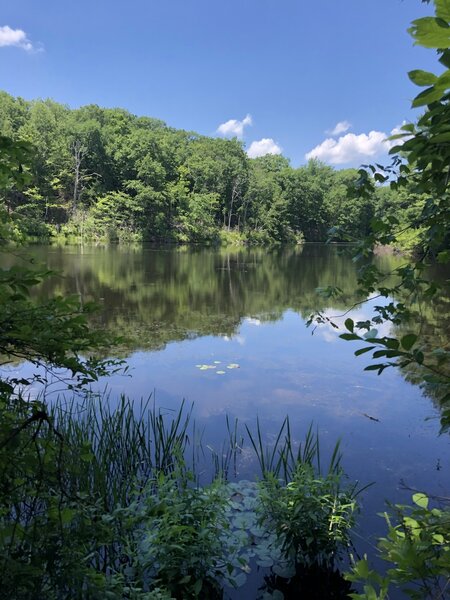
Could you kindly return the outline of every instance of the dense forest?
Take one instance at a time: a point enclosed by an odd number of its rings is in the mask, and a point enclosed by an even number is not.
[[[105,109],[92,104],[74,110],[50,100],[25,101],[0,91],[0,135],[32,143],[33,155],[29,184],[19,192],[15,189],[3,190],[2,196],[7,212],[15,218],[19,231],[29,237],[46,238],[56,235],[106,241],[155,241],[188,242],[245,241],[251,243],[315,241],[325,240],[332,225],[349,236],[359,237],[369,234],[372,217],[392,211],[397,215],[411,210],[411,196],[382,186],[363,196],[357,191],[358,173],[355,169],[336,170],[315,160],[299,168],[291,167],[287,158],[273,154],[250,160],[241,141],[207,137],[192,132],[174,129],[157,119],[132,115],[124,109]],[[347,239],[340,232],[337,239]]]
[[[414,382],[435,391],[441,412],[442,433],[450,429],[447,317],[449,249],[450,186],[450,0],[434,0],[435,15],[415,20],[409,30],[416,43],[437,53],[443,74],[412,70],[408,77],[422,88],[412,105],[424,111],[415,124],[405,124],[392,151],[393,167],[338,171],[316,162],[294,170],[280,155],[249,160],[239,140],[213,139],[170,128],[158,121],[92,105],[74,111],[51,101],[25,101],[0,93],[0,306],[0,598],[23,600],[223,600],[230,588],[242,588],[240,598],[434,599],[447,597],[450,586],[450,524],[447,488],[410,487],[403,479],[382,491],[387,497],[402,488],[412,495],[411,505],[389,503],[384,516],[386,534],[364,540],[355,521],[361,507],[370,521],[372,487],[347,479],[338,443],[325,455],[330,430],[323,410],[322,431],[311,426],[301,440],[294,438],[288,416],[277,433],[266,438],[259,417],[240,430],[227,419],[227,437],[207,453],[185,402],[173,413],[152,403],[122,396],[114,407],[106,394],[92,393],[100,378],[128,371],[125,364],[111,356],[111,345],[122,350],[115,331],[151,339],[150,348],[195,334],[233,332],[243,316],[263,312],[260,319],[275,320],[289,307],[302,314],[314,310],[308,323],[333,327],[341,339],[357,346],[353,354],[371,359],[365,371],[399,370]],[[353,269],[332,246],[327,271],[312,247],[207,251],[183,246],[131,270],[141,254],[154,248],[96,248],[101,264],[96,276],[91,258],[70,264],[69,276],[50,289],[62,248],[42,268],[11,251],[12,242],[40,238],[198,242],[228,240],[255,242],[321,240],[332,225],[338,240],[362,236],[359,244],[350,247]],[[370,482],[370,453],[376,439],[388,458],[379,467],[388,472],[395,449],[388,439],[406,434],[421,449],[425,449],[424,427],[416,426],[413,402],[404,421],[395,405],[394,421],[361,413],[367,424],[381,429],[377,439],[365,429],[347,430],[349,419],[339,416],[346,438],[359,437],[363,464]],[[423,250],[411,257],[373,257],[374,246],[405,246],[405,238]],[[345,311],[343,326],[325,308],[359,307],[359,298],[376,300],[370,319]],[[257,465],[258,481],[229,481],[239,456]],[[438,470],[448,474],[448,457],[423,464],[438,483]],[[411,476],[423,467],[399,451],[402,472]],[[262,576],[253,596],[244,589],[248,574]],[[340,367],[321,357],[320,379]],[[52,376],[63,393],[56,401],[48,389]],[[91,299],[103,301],[109,314],[96,313]],[[264,255],[264,266],[255,270],[250,255]],[[379,382],[373,407],[378,409],[385,390]],[[211,457],[211,483],[200,480]],[[218,322],[224,305],[230,308],[228,321]],[[368,555],[359,556],[359,542],[368,542]],[[25,360],[31,368],[22,373],[13,367]],[[159,326],[170,313],[170,331]],[[276,346],[270,333],[270,360]],[[294,354],[293,365],[300,364],[303,355]]]

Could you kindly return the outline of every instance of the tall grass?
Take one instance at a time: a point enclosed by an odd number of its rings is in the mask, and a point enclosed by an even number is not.
[[[264,441],[259,419],[257,418],[255,433],[246,425],[246,431],[258,462],[262,477],[265,478],[270,474],[289,482],[298,464],[306,464],[312,466],[320,474],[322,470],[320,444],[318,429],[314,433],[312,423],[306,434],[304,441],[299,443],[297,448],[291,432],[290,421],[288,415],[284,420],[272,445]],[[335,473],[339,471],[342,456],[340,452],[340,439],[335,444],[328,466],[328,473]]]
[[[238,474],[238,457],[241,453],[244,445],[244,439],[238,430],[238,419],[236,418],[232,425],[228,416],[227,414],[226,419],[227,436],[222,444],[218,452],[210,445],[206,445],[211,454],[214,478],[226,481],[230,478],[230,470],[235,478]]]
[[[141,489],[161,473],[167,474],[176,471],[186,477],[189,472],[198,482],[209,478],[226,480],[238,476],[240,456],[248,437],[263,479],[270,473],[288,483],[299,463],[312,465],[318,474],[323,470],[319,434],[310,424],[303,441],[294,441],[289,416],[284,419],[273,443],[267,443],[258,418],[255,431],[245,424],[246,437],[242,434],[237,418],[233,421],[226,417],[226,436],[219,448],[203,444],[203,432],[198,429],[192,415],[193,406],[186,407],[184,400],[177,411],[157,408],[154,398],[134,402],[122,394],[114,408],[108,397],[89,397],[82,401],[73,400],[67,404],[58,401],[51,408],[51,415],[65,442],[67,460],[72,461],[70,468],[64,470],[67,474],[66,487],[74,495],[79,488],[103,498],[104,507],[108,510],[117,505],[126,506],[137,489]],[[341,454],[338,440],[329,459],[327,473],[336,473],[340,470]]]
[[[86,398],[82,402],[74,400],[66,405],[59,401],[51,407],[51,415],[64,440],[66,448],[65,456],[71,467],[64,470],[66,477],[65,486],[74,496],[79,489],[102,498],[105,510],[110,510],[115,506],[127,506],[137,489],[141,489],[160,473],[169,473],[176,469],[182,473],[196,465],[187,463],[187,449],[191,441],[188,433],[191,420],[192,408],[186,408],[184,401],[177,412],[159,410],[151,398],[135,403],[123,395],[113,409],[107,398]],[[195,447],[191,456],[194,463]]]
[[[138,559],[142,531],[161,518],[177,534],[192,509],[191,498],[207,496],[212,488],[199,486],[199,477],[225,480],[238,475],[240,456],[246,440],[237,420],[226,419],[227,435],[219,449],[203,445],[203,436],[192,417],[192,408],[182,403],[176,412],[158,408],[153,397],[136,403],[122,395],[114,405],[107,397],[92,396],[67,402],[31,404],[23,400],[16,408],[10,434],[0,447],[2,483],[0,491],[0,578],[10,592],[9,597],[40,598],[69,597],[64,593],[78,589],[80,593],[70,597],[83,599],[86,586],[119,586],[126,583]],[[263,477],[260,488],[261,498],[268,497],[268,520],[275,522],[275,509],[286,494],[300,493],[308,482],[300,477],[300,469],[305,466],[311,467],[310,479],[317,488],[322,459],[318,433],[310,426],[302,443],[297,443],[292,434],[290,420],[285,418],[272,444],[267,444],[258,418],[255,433],[247,425],[244,429]],[[333,451],[328,467],[333,493],[339,499],[340,457],[339,442]],[[179,508],[180,524],[175,509],[187,497],[189,509]],[[193,538],[202,533],[196,524],[189,524]],[[15,424],[16,419],[29,424],[29,430]],[[166,498],[160,482],[167,482]],[[352,502],[357,487],[349,492]],[[126,598],[118,591],[115,598]],[[228,502],[225,491],[222,502]],[[190,545],[186,556],[193,553]]]

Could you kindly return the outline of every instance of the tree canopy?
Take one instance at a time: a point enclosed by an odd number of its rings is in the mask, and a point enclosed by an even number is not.
[[[157,119],[135,116],[122,109],[107,109],[89,105],[74,110],[50,100],[25,101],[0,91],[0,134],[33,146],[27,184],[20,190],[0,182],[0,200],[24,236],[45,238],[57,234],[96,240],[136,240],[188,242],[218,241],[221,231],[236,231],[245,240],[258,243],[326,240],[329,227],[337,224],[346,228],[347,234],[362,236],[370,232],[370,220],[388,202],[398,205],[396,192],[376,190],[364,197],[351,192],[359,177],[354,169],[337,171],[317,161],[312,161],[303,167],[293,168],[285,157],[272,154],[250,160],[240,140],[205,137],[192,132],[173,129]]]

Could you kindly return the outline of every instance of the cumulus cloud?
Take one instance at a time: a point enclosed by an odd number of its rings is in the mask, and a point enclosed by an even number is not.
[[[250,114],[247,114],[245,118],[241,120],[232,119],[218,126],[217,132],[226,137],[236,137],[240,138],[243,136],[244,128],[248,126],[252,125],[252,118]]]
[[[330,137],[326,139],[305,155],[305,159],[318,159],[324,162],[335,165],[354,163],[359,163],[368,159],[372,159],[384,154],[388,153],[391,148],[403,144],[405,140],[399,139],[391,141],[387,139],[390,135],[395,135],[402,132],[401,128],[407,121],[403,121],[401,125],[394,127],[389,134],[379,131],[372,130],[368,133],[357,134],[349,133],[336,139]],[[336,125],[335,131],[339,125],[342,125],[348,122],[343,122]]]
[[[375,157],[387,152],[390,148],[389,144],[386,140],[387,136],[386,133],[378,131],[371,131],[367,134],[363,133],[358,135],[349,133],[336,139],[328,138],[318,145],[305,155],[306,159],[317,159],[334,165],[358,162]]]
[[[273,139],[269,138],[264,138],[260,140],[252,142],[246,154],[251,158],[255,158],[263,156],[269,154],[273,154],[277,155],[282,153],[282,149]]]
[[[5,26],[0,26],[0,47],[12,46],[21,48],[29,52],[35,50],[35,49],[32,43],[28,38],[26,34],[23,30],[19,29],[13,29],[7,25]]]
[[[395,146],[401,146],[410,136],[411,135],[406,135],[406,132],[402,130],[402,127],[408,123],[405,119],[401,124],[395,127],[391,130],[390,135],[395,135],[402,134],[406,136],[395,140],[391,140],[387,142],[389,149]]]
[[[335,127],[332,130],[325,132],[332,136],[336,136],[342,133],[344,133],[348,131],[351,127],[351,125],[348,121],[344,120],[337,123]]]

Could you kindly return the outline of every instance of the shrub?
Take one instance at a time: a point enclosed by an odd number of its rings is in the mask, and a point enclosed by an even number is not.
[[[232,572],[234,566],[228,564],[228,550],[222,539],[222,534],[230,527],[225,513],[228,501],[219,482],[204,488],[191,488],[186,486],[186,481],[179,482],[174,475],[168,476],[160,475],[157,482],[157,488],[147,495],[141,508],[142,537],[139,545],[138,560],[141,566],[153,582],[164,587],[176,598],[184,599],[201,597],[210,599],[221,596],[221,583],[225,575]]]
[[[429,508],[429,500],[423,493],[415,493],[412,498],[415,506],[394,505],[393,509],[398,523],[393,525],[391,516],[384,514],[388,528],[388,536],[379,539],[378,546],[381,558],[392,565],[384,577],[370,567],[367,557],[355,563],[351,571],[345,575],[349,581],[363,583],[363,593],[353,593],[350,597],[371,600],[381,600],[389,598],[389,589],[393,587],[401,590],[412,599],[423,600],[427,598],[445,598],[450,588],[450,509]]]
[[[339,470],[331,471],[325,476],[317,475],[311,465],[299,462],[289,483],[284,487],[272,474],[267,474],[265,479],[261,484],[260,494],[261,498],[261,510],[260,521],[268,528],[273,528],[277,536],[284,556],[298,567],[309,567],[315,565],[327,568],[332,567],[339,551],[349,546],[349,529],[353,526],[356,506],[354,489],[342,490],[341,483],[343,472]]]

